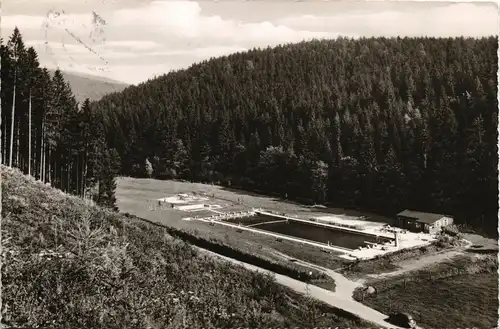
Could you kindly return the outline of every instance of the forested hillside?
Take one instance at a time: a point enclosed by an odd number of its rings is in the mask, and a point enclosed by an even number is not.
[[[241,53],[210,60],[107,96],[92,105],[102,116],[106,131],[108,146],[117,150],[121,158],[121,174],[141,177],[152,171],[152,177],[208,181],[276,194],[284,197],[330,203],[337,206],[364,208],[392,215],[406,208],[452,214],[458,221],[496,232],[497,220],[497,38],[451,38],[376,38],[353,40],[341,38],[329,41],[315,41]]]
[[[20,31],[16,28],[7,42],[1,42],[0,54],[1,58],[1,162],[7,166],[19,168],[22,172],[70,193],[95,200],[99,205],[114,207],[114,177],[119,170],[120,160],[116,151],[107,148],[103,125],[95,113],[91,113],[88,100],[84,102],[81,111],[69,85],[65,80],[61,71],[57,70],[52,75],[46,68],[41,68],[36,51],[31,47],[27,48],[24,43]]]

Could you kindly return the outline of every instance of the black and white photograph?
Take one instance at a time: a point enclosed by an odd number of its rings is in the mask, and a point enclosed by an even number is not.
[[[2,0],[0,14],[0,214],[0,328],[81,329],[401,329],[498,329],[499,317],[499,270],[498,265],[499,211],[498,92],[500,12],[498,3],[482,1],[214,0]]]

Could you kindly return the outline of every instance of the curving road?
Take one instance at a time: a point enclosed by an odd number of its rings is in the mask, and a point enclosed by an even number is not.
[[[372,323],[382,328],[387,328],[396,329],[402,328],[393,325],[385,321],[388,316],[381,313],[352,299],[352,293],[356,288],[360,286],[360,283],[349,280],[342,275],[333,271],[316,265],[301,261],[296,262],[319,270],[332,277],[336,283],[336,293],[313,285],[309,285],[301,281],[291,278],[287,276],[275,273],[250,264],[239,261],[201,248],[196,248],[201,252],[242,266],[250,270],[273,274],[277,282],[300,293],[305,293],[307,285],[312,297],[334,307],[338,308],[353,314],[364,320]]]

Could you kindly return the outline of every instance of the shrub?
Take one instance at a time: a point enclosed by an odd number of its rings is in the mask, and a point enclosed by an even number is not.
[[[460,236],[460,231],[458,227],[454,224],[451,225],[447,226],[446,226],[442,228],[442,232],[451,236]]]

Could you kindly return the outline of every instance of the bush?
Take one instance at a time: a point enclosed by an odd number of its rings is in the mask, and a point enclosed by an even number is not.
[[[460,231],[458,227],[455,225],[453,224],[442,228],[442,232],[451,236],[460,236]]]
[[[449,235],[448,234],[443,232],[439,235],[435,244],[438,248],[448,248],[458,246],[462,244],[461,236],[458,232],[457,234]]]

